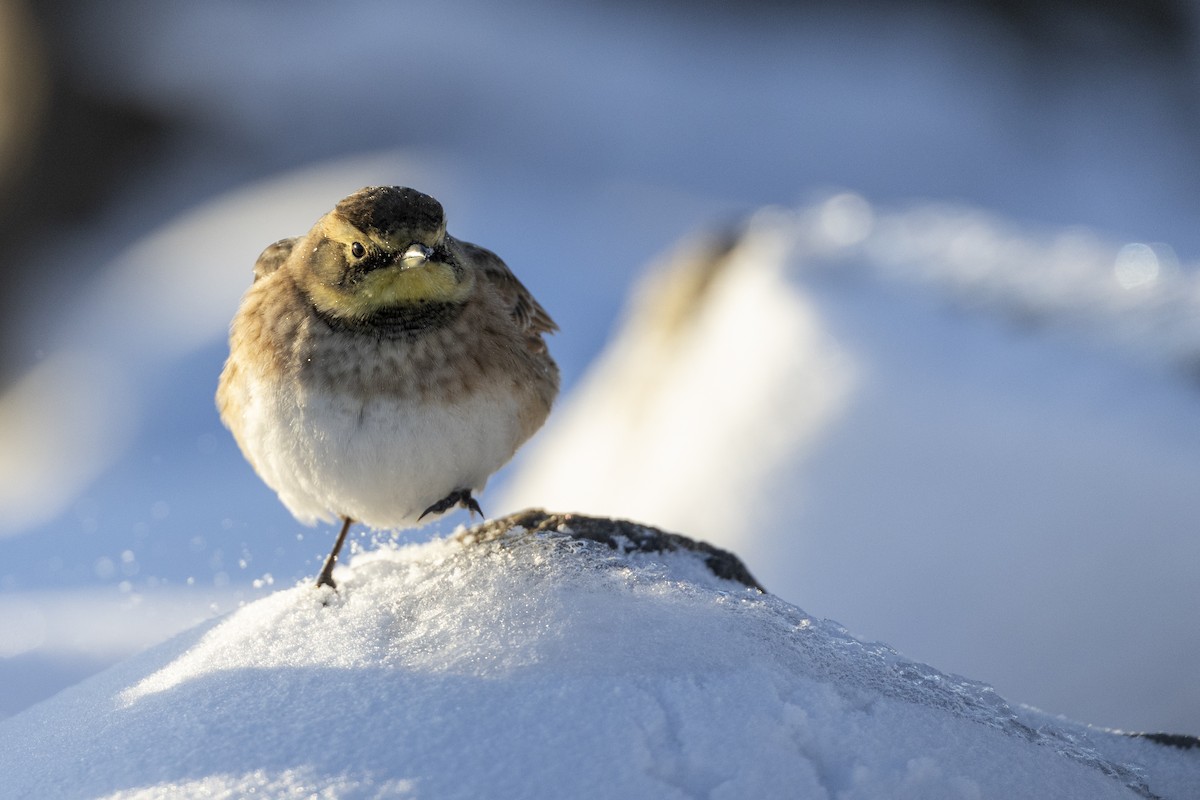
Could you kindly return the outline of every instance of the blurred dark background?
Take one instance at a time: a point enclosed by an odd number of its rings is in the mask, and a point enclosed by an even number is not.
[[[554,69],[555,58],[570,58],[569,48],[546,47],[533,64],[515,52],[512,78],[487,74],[491,62],[503,55],[506,30],[499,25],[495,52],[457,50],[454,28],[393,12],[368,2],[331,9],[319,4],[217,3],[202,11],[139,1],[96,5],[62,0],[34,3],[6,0],[0,5],[3,113],[0,123],[0,266],[5,280],[0,309],[0,384],[8,383],[35,359],[40,348],[22,333],[30,308],[54,308],[54,298],[100,264],[104,256],[55,261],[49,275],[28,267],[46,262],[67,233],[103,226],[122,228],[129,239],[223,189],[300,164],[372,148],[477,145],[490,137],[479,128],[496,127],[499,140],[488,145],[553,169],[575,146],[525,136],[547,120],[574,116],[592,135],[582,144],[597,167],[657,132],[638,123],[645,102],[674,107],[669,74],[657,85],[629,86],[628,119],[619,119],[620,98],[590,97],[586,85],[565,93],[578,105],[559,109],[556,93],[535,96],[544,75],[519,86],[526,69]],[[1007,0],[876,2],[597,2],[584,4],[589,15],[619,15],[630,48],[670,48],[687,39],[711,39],[713,60],[760,63],[787,42],[787,31],[817,31],[869,61],[877,49],[881,68],[904,61],[903,47],[981,48],[965,60],[979,73],[1005,72],[1004,88],[1020,94],[1006,109],[962,107],[964,129],[990,122],[971,113],[1020,115],[1021,147],[1043,157],[1076,145],[1041,115],[1057,118],[1062,103],[1096,106],[1111,126],[1127,130],[1129,147],[1159,148],[1164,135],[1187,143],[1174,177],[1197,175],[1197,14],[1193,4],[1168,0]],[[929,195],[987,202],[1006,187],[980,185],[973,170],[954,171],[955,154],[935,133],[923,142],[901,128],[894,143],[855,127],[878,122],[849,119],[838,133],[841,151],[886,174],[929,171],[920,179],[872,195]],[[784,173],[793,185],[847,180],[831,170],[840,159],[815,148],[800,117],[828,113],[818,105],[785,109],[760,124],[795,128],[799,153]],[[1041,221],[1133,227],[1127,218],[1096,208],[1092,220],[1073,213],[1069,197],[1087,189],[1084,175],[1055,202],[1053,185],[1007,205]],[[434,50],[433,58],[448,60],[449,87],[428,85],[429,72],[390,73],[377,51],[391,26],[395,50]],[[375,88],[331,97],[323,84],[304,97],[304,69],[289,83],[286,70],[309,57],[289,50],[322,48],[310,56],[315,64],[342,64],[350,81]],[[1142,86],[1159,94],[1159,117],[1147,120],[1138,108],[1123,107],[1122,93]],[[274,25],[274,16],[319,20],[336,36],[291,37],[292,24]],[[718,114],[739,115],[739,99],[729,86],[712,85],[706,99]],[[168,179],[172,189],[131,210],[131,194]],[[557,11],[519,2],[509,13],[544,21]],[[682,116],[678,130],[660,124],[658,135],[706,138]],[[585,67],[621,72],[624,55],[616,52]],[[283,94],[248,109],[255,83],[268,92],[287,85]],[[196,38],[180,52],[170,48],[190,23]],[[172,159],[208,162],[208,168],[188,170],[170,167]],[[375,27],[357,50],[351,28]],[[565,84],[588,78],[567,67],[560,78]],[[881,31],[894,24],[914,29],[910,36]],[[834,80],[845,65],[832,58],[826,66]],[[176,74],[190,66],[210,67],[185,76]],[[771,29],[755,53],[757,31]],[[223,49],[238,51],[222,69]],[[354,105],[362,96],[379,97],[365,107]],[[646,141],[645,153],[658,152],[660,142]],[[853,152],[861,142],[874,143],[870,152]],[[1108,133],[1094,130],[1082,139],[1103,139]],[[221,82],[239,80],[226,97]]]

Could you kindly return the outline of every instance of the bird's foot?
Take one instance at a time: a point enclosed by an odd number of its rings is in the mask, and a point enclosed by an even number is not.
[[[336,591],[338,586],[332,577],[332,571],[333,563],[327,563],[326,568],[324,568],[318,577],[316,584],[317,589],[323,586],[327,586]]]
[[[342,526],[333,548],[326,560],[316,582],[316,587],[328,586],[336,592],[338,586],[332,577],[332,573],[352,521],[349,517],[344,517]]]
[[[457,506],[467,509],[472,514],[478,514],[481,518],[485,516],[481,508],[472,495],[470,489],[457,489],[449,494],[444,498],[433,504],[420,515],[419,520],[431,514],[439,514]]]

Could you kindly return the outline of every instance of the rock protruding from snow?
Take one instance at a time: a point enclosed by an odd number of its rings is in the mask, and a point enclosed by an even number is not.
[[[273,796],[464,798],[495,797],[682,798],[686,797],[917,798],[1045,797],[1068,798],[1196,797],[1200,776],[1197,754],[1012,708],[988,687],[907,660],[884,645],[861,643],[832,622],[817,620],[757,587],[735,558],[702,544],[632,523],[530,511],[431,543],[362,553],[338,573],[340,591],[299,585],[243,607],[0,723],[0,781],[6,797],[120,798]]]
[[[715,577],[736,582],[761,592],[766,591],[754,578],[740,559],[730,552],[681,535],[664,532],[652,527],[625,520],[593,517],[579,514],[549,513],[540,509],[528,509],[497,520],[486,522],[461,534],[456,538],[465,543],[511,541],[533,534],[552,534],[543,540],[553,542],[555,533],[573,539],[602,543],[624,555],[635,553],[661,554],[665,553],[688,552],[696,554]]]

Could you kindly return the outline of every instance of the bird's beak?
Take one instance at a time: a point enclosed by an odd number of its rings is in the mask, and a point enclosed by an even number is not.
[[[410,269],[418,267],[426,263],[432,255],[433,251],[430,247],[420,243],[412,243],[404,252],[398,261],[403,269]]]

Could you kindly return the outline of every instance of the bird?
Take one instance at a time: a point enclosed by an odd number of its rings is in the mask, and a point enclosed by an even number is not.
[[[559,390],[559,371],[544,339],[559,327],[496,253],[449,235],[443,206],[435,198],[405,186],[369,186],[343,198],[304,235],[271,243],[255,262],[252,281],[230,325],[229,354],[219,379],[215,401],[221,418],[255,471],[297,520],[307,525],[341,522],[341,528],[315,584],[338,590],[332,573],[350,526],[357,522],[378,530],[416,527],[457,507],[484,516],[474,495],[544,423]]]

